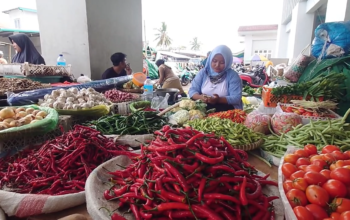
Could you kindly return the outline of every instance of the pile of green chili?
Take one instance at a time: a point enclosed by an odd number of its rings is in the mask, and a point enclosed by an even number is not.
[[[88,122],[86,125],[95,129],[99,131],[105,135],[110,135],[114,134],[123,135],[149,134],[154,133],[154,131],[158,130],[164,126],[167,123],[164,117],[158,116],[156,112],[137,111],[127,116],[120,115],[104,116],[97,120]]]

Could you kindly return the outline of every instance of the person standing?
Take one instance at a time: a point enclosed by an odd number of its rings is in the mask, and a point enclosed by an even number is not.
[[[17,34],[9,36],[9,39],[17,53],[16,54],[12,59],[12,63],[23,63],[27,62],[31,64],[35,64],[39,65],[41,64],[45,65],[45,61],[43,57],[40,54],[35,47],[33,43],[27,35],[23,34]]]
[[[124,76],[131,75],[132,73],[132,69],[130,68],[130,64],[127,63],[126,60],[127,55],[123,53],[119,52],[114,54],[113,54],[110,59],[113,65],[113,66],[107,69],[102,75],[102,79],[107,79],[111,78]]]
[[[9,64],[7,62],[3,57],[3,51],[0,51],[0,64]]]
[[[204,68],[207,62],[209,56],[211,52],[210,50],[207,54],[207,57],[203,60],[201,64],[202,66],[202,68]]]

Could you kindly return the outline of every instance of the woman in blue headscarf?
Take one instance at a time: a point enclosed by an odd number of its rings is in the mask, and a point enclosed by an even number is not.
[[[236,72],[231,68],[233,60],[233,56],[231,51],[226,45],[222,45],[215,48],[208,57],[208,61],[205,66],[196,76],[192,82],[189,92],[189,96],[194,100],[201,100],[208,104],[207,109],[215,108],[217,112],[243,108],[242,99],[242,82],[237,72]]]

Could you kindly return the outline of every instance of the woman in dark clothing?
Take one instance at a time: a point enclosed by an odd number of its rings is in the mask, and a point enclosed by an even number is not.
[[[27,35],[23,34],[17,34],[9,37],[10,41],[13,45],[14,49],[18,52],[16,54],[12,59],[12,63],[23,63],[27,62],[31,64],[42,64],[46,65],[44,59],[37,50],[32,42]]]

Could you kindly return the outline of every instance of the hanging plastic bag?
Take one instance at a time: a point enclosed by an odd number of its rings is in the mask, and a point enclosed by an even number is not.
[[[308,65],[312,60],[312,57],[308,55],[311,54],[308,52],[310,47],[310,45],[308,45],[299,55],[293,62],[290,66],[286,68],[284,73],[284,77],[291,82],[295,83],[298,82],[299,79],[302,74]]]
[[[283,112],[279,105],[276,108],[276,113],[272,116],[271,121],[271,125],[273,130],[276,134],[280,135],[284,133],[287,133],[293,129],[293,127],[296,127],[297,125],[302,124],[302,119],[300,115],[293,113],[291,113]]]
[[[261,113],[258,111],[254,111],[249,114],[248,115],[245,121],[244,125],[249,128],[256,132],[259,132],[263,134],[269,134],[270,132],[269,127],[271,122],[271,118],[269,115],[262,113]]]

